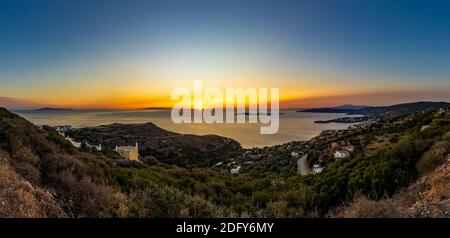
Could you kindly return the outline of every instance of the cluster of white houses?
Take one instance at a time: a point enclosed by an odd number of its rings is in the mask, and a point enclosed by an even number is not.
[[[335,150],[334,155],[335,159],[342,159],[350,157],[351,152],[355,151],[354,150],[354,147],[351,145],[346,145],[348,146],[344,146],[343,149],[339,150]]]
[[[135,146],[117,146],[116,144],[115,151],[119,154],[124,158],[128,160],[135,161],[139,161],[138,143],[136,142]],[[66,132],[71,129],[71,125],[64,125],[62,126],[55,126],[54,128],[58,131],[60,135],[64,136],[73,146],[77,148],[81,148],[82,143],[76,141],[68,136],[65,135],[65,131]],[[87,143],[86,144],[87,147],[92,148],[98,151],[102,151],[102,146],[101,144],[97,145],[91,145]]]
[[[350,156],[350,153],[348,151],[344,150],[336,150],[334,153],[334,157],[337,159],[341,159],[346,158]]]
[[[345,146],[340,146],[339,149],[335,149],[333,155],[335,159],[344,159],[350,157],[351,153],[354,151],[354,147],[352,145],[348,144]],[[298,158],[297,164],[298,168],[297,169],[298,173],[301,173],[302,170],[308,170],[305,165],[302,164],[307,162],[301,162],[302,158],[298,159],[299,158],[301,153],[293,151],[289,154],[294,158]],[[312,168],[310,171],[302,172],[305,174],[312,172],[313,174],[317,174],[322,172],[324,168],[319,165],[321,164],[313,164]],[[333,145],[332,147],[338,147],[337,145]]]
[[[132,161],[139,161],[138,142],[133,146],[120,146],[116,145],[115,151],[125,159]],[[333,155],[335,159],[341,159],[348,158],[353,151],[354,150],[353,146],[346,143],[342,144],[332,143],[332,150],[334,149]],[[309,173],[317,174],[322,172],[324,168],[317,164],[313,164],[312,168],[313,169],[309,170],[306,165],[306,158],[300,158],[297,166],[302,167],[302,169],[298,169],[298,171],[304,170],[303,174],[305,175]],[[81,142],[78,142],[64,134],[68,131],[72,129],[70,125],[63,125],[61,126],[55,126],[56,130],[69,141],[70,141],[73,146],[80,148],[82,144]],[[100,151],[102,150],[102,145],[91,145],[86,143],[87,147]],[[237,174],[240,172],[241,166],[238,166],[231,169],[230,172],[232,174]],[[301,153],[293,151],[289,154],[294,158],[299,158]],[[234,164],[233,162],[228,165]],[[306,144],[305,147],[309,147]],[[221,163],[216,164],[220,165]]]

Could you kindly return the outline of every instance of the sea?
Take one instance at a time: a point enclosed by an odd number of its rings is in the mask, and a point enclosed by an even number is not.
[[[164,129],[179,133],[201,135],[214,134],[234,139],[241,143],[242,146],[246,148],[270,146],[298,140],[308,140],[320,134],[321,131],[329,129],[347,129],[352,124],[340,123],[313,123],[317,120],[328,120],[346,116],[345,114],[335,113],[322,113],[298,112],[295,110],[280,110],[280,121],[278,133],[269,135],[260,134],[260,127],[265,125],[258,123],[235,123],[231,124],[223,123],[215,123],[211,124],[203,123],[198,124],[188,123],[176,124],[171,119],[171,111],[166,109],[149,109],[147,110],[41,110],[17,110],[13,112],[23,117],[36,125],[47,125],[51,126],[64,125],[70,125],[75,128],[90,127],[115,123],[131,124],[151,122]]]

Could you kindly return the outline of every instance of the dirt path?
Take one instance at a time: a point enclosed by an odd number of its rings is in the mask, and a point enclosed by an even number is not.
[[[308,155],[306,154],[304,155],[300,158],[297,160],[297,173],[301,174],[302,175],[308,175],[309,173],[308,169],[306,165],[306,162]]]

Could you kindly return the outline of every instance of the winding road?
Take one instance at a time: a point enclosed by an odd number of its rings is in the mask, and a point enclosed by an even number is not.
[[[309,173],[309,171],[306,165],[306,161],[308,156],[308,154],[306,154],[297,160],[297,173],[298,173],[302,175],[308,175]]]

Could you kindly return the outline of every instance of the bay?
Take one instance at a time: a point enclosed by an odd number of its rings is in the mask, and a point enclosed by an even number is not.
[[[345,114],[333,113],[320,113],[298,112],[295,110],[281,110],[279,131],[275,134],[271,135],[261,135],[259,132],[262,125],[258,123],[230,124],[222,123],[208,124],[204,123],[198,124],[191,123],[187,124],[176,124],[172,122],[170,115],[170,110],[164,109],[151,109],[147,110],[45,110],[41,111],[29,110],[13,111],[36,125],[48,125],[52,126],[61,125],[70,125],[75,128],[84,127],[89,127],[117,123],[130,124],[151,122],[164,129],[179,133],[200,135],[213,134],[232,138],[241,143],[244,148],[270,146],[296,140],[308,140],[320,134],[321,130],[334,129],[346,129],[351,124],[339,123],[325,123],[327,124],[313,123],[317,120],[327,120],[346,116]]]

